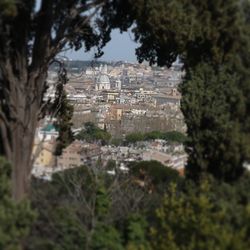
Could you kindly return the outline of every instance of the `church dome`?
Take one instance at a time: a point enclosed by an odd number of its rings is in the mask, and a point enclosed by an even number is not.
[[[99,71],[99,75],[96,79],[95,89],[98,91],[99,90],[109,90],[111,86],[109,77],[107,71],[107,66],[102,67],[101,65]]]
[[[104,84],[110,84],[110,81],[108,76],[104,74],[101,74],[97,79],[97,83]]]

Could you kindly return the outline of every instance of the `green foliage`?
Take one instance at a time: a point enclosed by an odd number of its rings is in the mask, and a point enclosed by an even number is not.
[[[51,249],[55,250],[64,249],[105,249],[148,250],[152,249],[159,250],[197,250],[225,250],[229,249],[236,250],[248,250],[250,246],[249,236],[250,230],[250,180],[250,174],[245,174],[233,185],[219,182],[211,177],[210,179],[204,179],[201,186],[189,180],[179,177],[177,172],[164,166],[157,162],[144,162],[131,165],[130,174],[117,177],[106,175],[104,171],[97,173],[91,169],[85,167],[69,170],[54,175],[51,183],[36,181],[33,187],[36,194],[32,196],[33,204],[39,212],[39,216],[27,241],[27,249]],[[148,183],[144,186],[139,186],[136,180],[142,180]],[[142,195],[146,196],[142,201]],[[146,188],[150,185],[150,190]]]
[[[183,67],[187,74],[185,80],[180,89],[183,98],[182,107],[188,129],[188,137],[187,150],[189,154],[189,163],[187,167],[188,176],[196,180],[208,172],[218,179],[228,181],[236,181],[243,173],[243,162],[250,160],[250,100],[249,96],[250,90],[250,58],[249,54],[250,48],[250,34],[249,1],[227,0],[212,1],[208,0],[201,1],[191,0],[161,0],[157,1],[153,0],[127,0],[114,4],[113,9],[110,13],[106,7],[103,11],[103,16],[108,15],[105,19],[113,27],[118,27],[122,30],[126,30],[135,19],[133,31],[136,40],[140,45],[135,52],[140,62],[145,60],[153,64],[165,65],[170,66],[178,57],[184,63]]]
[[[90,122],[88,122],[84,124],[85,129],[79,132],[75,137],[79,140],[85,140],[88,142],[100,141],[103,143],[101,144],[106,144],[110,141],[111,137],[110,133],[109,133],[106,131],[101,129],[92,123]]]
[[[144,139],[144,135],[142,133],[138,132],[137,133],[133,133],[126,135],[126,138],[125,138],[128,143],[134,143],[138,141],[143,141]]]
[[[165,1],[143,0],[134,1],[126,0],[126,4],[132,16],[137,21],[133,30],[136,40],[141,44],[137,51],[139,61],[147,60],[152,64],[156,63],[169,66],[179,57],[183,63],[187,74],[185,80],[180,89],[183,97],[182,108],[188,128],[188,137],[187,150],[189,154],[189,163],[187,167],[188,176],[196,180],[200,178],[202,174],[209,172],[220,180],[233,181],[240,177],[243,172],[243,162],[250,159],[249,98],[250,88],[250,78],[249,69],[250,65],[249,54],[250,45],[249,18],[249,1],[227,0],[212,1],[208,0],[202,1],[176,0]],[[124,22],[129,25],[130,19],[124,17]]]
[[[22,249],[22,242],[28,234],[30,230],[31,225],[35,217],[35,214],[32,210],[29,203],[27,201],[23,201],[17,204],[12,200],[11,193],[11,187],[10,183],[11,175],[11,167],[9,163],[1,157],[0,160],[0,250],[15,250]]]
[[[118,177],[109,175],[104,172],[95,172],[95,170],[85,167],[68,170],[61,173],[54,174],[51,182],[45,182],[37,180],[33,181],[32,205],[38,210],[39,215],[34,225],[26,244],[28,250],[43,249],[104,249],[146,249],[147,243],[146,233],[147,223],[144,217],[144,212],[149,209],[152,210],[152,206],[144,206],[143,203],[148,204],[153,197],[138,186],[134,184],[130,174]],[[140,215],[131,216],[137,211]]]
[[[175,170],[169,167],[164,166],[160,162],[156,161],[142,161],[137,163],[133,163],[129,166],[130,172],[132,176],[137,178],[144,182],[145,182],[145,186],[149,186],[150,189],[155,190],[159,193],[163,193],[166,189],[169,184],[173,182],[176,183],[181,183],[182,179],[179,175],[178,171]]]
[[[94,210],[89,210],[88,204],[95,204],[95,197],[96,187],[93,174],[86,168],[80,168],[73,170],[68,170],[62,173],[53,174],[52,182],[45,182],[33,179],[32,204],[37,210],[39,215],[28,238],[26,245],[28,250],[42,249],[58,250],[61,249],[72,249],[76,250],[85,249],[85,247],[88,243],[89,231],[88,227],[91,227],[91,223],[92,219],[91,214]]]
[[[97,250],[101,250],[99,249],[106,250],[122,250],[124,249],[122,245],[121,239],[119,233],[113,226],[109,226],[104,224],[97,225],[97,226],[93,236],[91,247],[90,249]]]
[[[74,109],[67,99],[66,94],[66,93],[63,89],[62,99],[61,97],[60,104],[59,103],[60,108],[57,114],[57,120],[54,125],[59,132],[59,136],[57,140],[57,144],[55,152],[56,156],[61,154],[63,149],[69,145],[73,140],[73,134],[71,130],[72,124],[71,119],[72,121],[73,111]]]
[[[182,143],[186,142],[187,138],[184,134],[177,131],[171,131],[169,132],[163,133],[161,139],[163,139],[169,142],[173,142]]]
[[[86,236],[85,232],[82,227],[81,223],[76,215],[76,211],[69,205],[62,207],[63,206],[54,207],[54,209],[50,208],[44,211],[40,210],[39,213],[41,213],[37,221],[36,222],[32,233],[29,237],[27,241],[27,249],[33,250],[38,249],[45,250],[49,249],[50,250],[69,249],[80,250],[86,243]]]
[[[68,46],[80,49],[84,40],[87,51],[94,45],[101,47],[110,39],[111,28],[119,27],[122,31],[127,29],[134,23],[133,31],[136,39],[140,44],[137,53],[139,61],[147,60],[151,63],[170,66],[179,55],[186,71],[186,78],[180,89],[183,97],[182,106],[188,131],[186,149],[189,154],[189,161],[187,167],[187,176],[195,180],[202,180],[203,175],[211,174],[221,181],[234,182],[235,186],[215,181],[211,184],[193,185],[183,190],[178,186],[170,189],[155,217],[151,213],[146,219],[152,223],[150,244],[152,249],[185,250],[221,250],[225,249],[244,250],[250,248],[249,181],[243,170],[243,163],[250,159],[250,76],[249,70],[250,64],[249,1],[227,0],[205,1],[187,0],[136,0],[106,1],[98,13],[99,35],[95,31],[98,26],[91,27],[91,23],[95,24],[79,11],[79,15],[70,16],[78,5],[79,1],[43,1],[43,9],[36,15],[33,10],[34,1],[27,1],[23,4],[14,5],[14,1],[1,0],[0,5],[1,28],[2,67],[3,89],[1,93],[2,109],[8,121],[12,123],[13,118],[9,113],[15,113],[16,106],[12,111],[11,95],[18,88],[12,88],[9,72],[17,72],[11,77],[18,79],[33,79],[37,72],[44,72],[49,63],[49,58],[60,51],[56,48],[64,48],[64,40],[69,41]],[[51,183],[42,183],[42,194],[34,199],[33,204],[39,209],[39,216],[29,241],[29,249],[82,249],[90,246],[94,249],[122,249],[122,233],[118,232],[117,222],[126,221],[128,212],[135,203],[132,195],[138,191],[128,180],[127,186],[119,186],[116,191],[128,203],[116,209],[104,183],[99,183],[99,176],[83,168],[73,172],[69,171],[55,176]],[[0,195],[0,249],[18,249],[20,240],[27,232],[27,205],[14,204],[10,198],[8,179],[10,172],[1,171]],[[178,183],[176,173],[154,163],[144,163],[131,168],[131,175],[148,183],[149,187],[161,196],[169,187],[168,183],[174,180]],[[127,249],[144,249],[148,244],[144,242],[146,226],[143,219],[132,219],[128,221]],[[72,113],[63,102],[60,135],[63,141],[57,153],[71,140],[68,123]],[[88,123],[85,130],[79,136],[87,141],[98,140],[107,143],[111,137]],[[43,99],[44,88],[36,88],[41,82],[46,88],[43,75],[39,81],[20,83],[21,89],[38,89],[37,102]],[[30,102],[31,97],[28,93],[20,98],[30,110],[36,122],[40,107],[36,102]],[[155,139],[162,135],[156,131],[145,135],[140,133],[127,136],[127,141],[132,143],[146,139]],[[184,138],[175,134],[167,134],[165,139],[184,142]],[[127,194],[129,199],[124,195],[123,188],[130,185],[134,190]],[[29,68],[24,62],[28,62],[32,53],[32,63]],[[115,220],[109,217],[111,207],[113,216],[118,214]],[[79,35],[79,29],[87,32],[86,36]],[[140,207],[139,201],[138,211],[152,211]],[[152,202],[152,196],[149,191],[147,198]],[[51,37],[52,30],[56,32],[53,41]],[[10,138],[13,130],[7,128]],[[83,10],[88,10],[83,3]],[[16,30],[20,31],[16,37]],[[124,214],[118,213],[121,209]]]
[[[151,131],[153,132],[141,133],[140,132],[128,134],[125,139],[126,139],[126,142],[131,143],[135,143],[139,141],[145,141],[150,140],[161,139],[165,140],[169,142],[183,143],[186,141],[186,137],[183,133],[176,131],[163,132],[157,131]]]
[[[190,189],[185,193],[178,192],[174,186],[170,190],[168,195],[166,196],[162,205],[156,212],[156,223],[151,229],[152,245],[153,249],[166,250],[164,249],[173,250],[190,250],[194,249],[207,250],[211,250],[216,249],[220,250],[227,249],[242,250],[249,249],[250,243],[248,235],[249,225],[249,206],[242,206],[239,210],[232,212],[225,205],[224,197],[214,196],[214,193],[211,193],[209,182],[205,182],[199,187],[194,189]],[[240,213],[244,220],[240,227],[235,227],[232,221],[228,220],[228,217],[232,216],[235,213]],[[219,201],[215,199],[219,197]]]
[[[98,182],[98,186],[99,186],[96,193],[96,199],[95,212],[98,218],[102,219],[104,217],[108,214],[110,207],[110,203],[108,195],[105,187],[99,183]]]
[[[187,74],[186,79],[181,86],[181,90],[183,94],[182,105],[182,110],[185,116],[185,121],[187,125],[189,138],[186,144],[186,149],[190,157],[186,170],[187,176],[192,178],[198,180],[202,174],[211,173],[215,177],[221,180],[232,181],[240,177],[244,170],[243,165],[245,152],[243,143],[245,134],[241,133],[241,121],[234,118],[245,115],[245,105],[242,91],[237,87],[238,78],[236,74],[232,75],[227,67],[219,66],[213,67],[212,65],[203,63],[199,65]]]
[[[145,133],[143,137],[144,137],[144,140],[150,140],[161,139],[163,135],[163,133],[159,131],[154,131],[146,133]]]
[[[123,249],[121,240],[119,232],[116,229],[112,224],[107,225],[106,220],[110,210],[110,200],[108,196],[107,191],[103,184],[99,184],[103,182],[101,180],[98,185],[99,186],[97,190],[96,197],[96,201],[95,212],[98,220],[96,223],[93,235],[91,240],[90,249],[96,250],[100,249],[109,250],[121,250]]]
[[[119,146],[122,145],[123,140],[119,138],[112,138],[110,144],[115,146]]]
[[[247,27],[244,27],[244,17],[242,14],[241,4],[247,1],[227,0],[221,0],[213,2],[206,0],[201,3],[194,0],[171,0],[167,1],[163,0],[156,1],[152,0],[140,0],[136,1],[130,0],[126,0],[121,3],[114,4],[116,9],[112,12],[108,13],[103,10],[103,15],[108,15],[107,22],[111,22],[113,26],[125,29],[131,25],[133,19],[137,20],[133,32],[140,45],[136,51],[137,56],[140,62],[144,60],[148,61],[152,64],[166,65],[170,66],[176,59],[179,55],[187,66],[193,65],[198,62],[211,60],[217,63],[230,59],[233,53],[243,51],[247,41]],[[120,17],[120,21],[116,19]]]
[[[33,250],[38,249],[51,249],[55,250],[60,249],[111,249],[122,249],[119,232],[115,228],[113,224],[108,219],[110,212],[111,200],[107,193],[104,178],[87,167],[76,168],[78,169],[69,170],[54,175],[51,183],[44,183],[36,180],[33,185],[34,191],[32,196],[33,204],[39,211],[39,216],[29,237],[27,244],[27,249]]]
[[[116,168],[116,161],[111,159],[109,160],[108,161],[105,167],[107,170],[115,170]]]
[[[148,224],[144,216],[137,214],[133,214],[128,218],[127,222],[126,235],[127,240],[126,249],[129,250],[146,250],[150,249],[149,243],[147,237],[147,230]]]
[[[17,12],[16,5],[16,0],[0,0],[0,16],[2,15],[8,17],[12,17],[16,16]]]

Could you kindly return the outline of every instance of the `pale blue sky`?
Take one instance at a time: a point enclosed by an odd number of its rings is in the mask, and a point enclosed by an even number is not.
[[[128,32],[120,34],[119,30],[114,30],[111,35],[112,39],[111,40],[106,46],[104,49],[104,55],[99,59],[101,60],[112,61],[117,61],[121,60],[131,62],[136,62],[135,49],[135,48],[139,46],[132,40],[132,36],[131,32]],[[83,48],[78,51],[70,51],[65,54],[65,55],[71,59],[76,60],[93,60],[94,58],[94,51],[90,51],[89,53],[84,53],[84,52]]]

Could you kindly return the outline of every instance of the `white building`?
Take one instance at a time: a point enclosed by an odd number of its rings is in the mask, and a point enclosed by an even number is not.
[[[121,81],[120,80],[116,80],[115,84],[115,88],[118,90],[121,90]]]
[[[52,124],[49,124],[44,127],[42,127],[38,128],[38,134],[37,132],[38,138],[41,141],[49,141],[55,139],[59,136],[59,132],[56,129]]]
[[[110,90],[111,86],[109,77],[107,73],[107,66],[106,64],[103,68],[101,64],[99,71],[100,71],[99,75],[96,80],[95,89],[96,91],[105,90]]]

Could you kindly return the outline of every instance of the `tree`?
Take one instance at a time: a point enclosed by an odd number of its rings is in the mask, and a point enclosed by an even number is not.
[[[135,143],[139,141],[142,141],[160,139],[165,140],[169,142],[183,143],[186,142],[186,137],[183,133],[176,131],[161,132],[159,131],[150,131],[152,132],[143,133],[137,132],[126,135],[126,142],[131,143]]]
[[[189,161],[187,165],[187,173],[189,177],[198,180],[202,174],[211,173],[218,179],[228,181],[233,181],[240,177],[244,171],[243,163],[249,159],[249,130],[245,119],[249,119],[248,103],[249,87],[249,61],[246,57],[246,51],[249,51],[249,32],[247,31],[249,24],[245,21],[239,1],[218,1],[211,3],[207,1],[197,5],[194,1],[188,6],[193,9],[192,14],[185,13],[188,9],[184,1],[175,7],[182,6],[184,12],[187,17],[194,15],[195,20],[189,30],[193,31],[189,37],[185,37],[184,28],[176,26],[176,32],[170,28],[170,32],[177,34],[173,39],[177,39],[175,41],[167,40],[169,43],[174,42],[178,52],[183,60],[186,71],[185,81],[181,85],[180,89],[183,97],[182,102],[182,110],[184,114],[188,129],[189,139],[186,146],[187,151],[189,154]],[[173,15],[177,15],[176,19],[181,18],[181,14],[172,11]],[[164,37],[157,39],[160,41],[164,40]],[[164,60],[164,55],[160,57]],[[164,35],[169,33],[165,31]]]
[[[233,74],[224,66],[218,66],[214,67],[210,64],[203,63],[199,65],[186,75],[186,80],[181,87],[184,94],[182,101],[182,109],[185,115],[185,119],[188,129],[189,139],[186,144],[186,149],[190,157],[186,169],[187,176],[198,181],[202,174],[210,173],[218,179],[228,181],[233,181],[239,178],[243,172],[243,164],[246,159],[244,156],[245,152],[243,141],[245,136],[242,132],[242,125],[240,121],[235,118],[244,115],[245,104],[242,90],[237,86],[238,78],[237,74]]]
[[[115,227],[103,224],[98,224],[96,228],[96,230],[93,235],[93,239],[92,242],[90,250],[91,249],[96,250],[100,249],[109,250],[122,250],[124,249],[122,245],[121,239],[119,233],[115,228]]]
[[[242,219],[242,220],[239,226],[235,225],[233,218],[236,213],[224,204],[230,203],[230,199],[226,201],[225,197],[218,196],[213,192],[211,192],[211,185],[205,180],[201,186],[193,188],[189,188],[186,192],[180,192],[173,186],[169,191],[167,196],[165,197],[161,207],[157,209],[155,221],[151,229],[151,243],[152,249],[167,250],[192,249],[209,250],[218,249],[222,250],[227,249],[242,250],[249,249],[250,243],[248,238],[249,222],[249,207],[245,206],[237,207],[237,212]],[[220,184],[216,188],[220,189]],[[232,203],[230,207],[232,208]]]
[[[95,226],[91,241],[90,249],[100,249],[121,250],[123,249],[120,236],[118,231],[117,231],[113,225],[107,224],[107,220],[106,219],[110,211],[110,205],[111,205],[109,196],[105,187],[102,183],[102,181],[101,180],[98,184],[95,211],[98,221],[96,221],[94,226]]]
[[[139,141],[143,141],[144,139],[144,134],[139,132],[134,132],[136,133],[132,133],[125,136],[127,137],[125,138],[128,143],[135,143]]]
[[[167,140],[165,141],[174,142],[181,143],[185,143],[187,139],[185,135],[184,134],[177,131],[171,131],[169,132],[163,133],[162,137],[160,138]]]
[[[11,194],[11,166],[6,160],[1,157],[0,160],[0,249],[2,250],[7,249],[5,250],[11,249],[16,250],[21,249],[22,243],[25,237],[29,234],[30,228],[35,217],[35,214],[32,210],[29,203],[27,201],[23,201],[17,204],[12,201]]]
[[[129,167],[131,176],[134,178],[136,178],[144,183],[143,186],[148,189],[149,189],[150,192],[155,191],[158,193],[163,193],[167,190],[166,189],[172,182],[177,183],[181,183],[182,179],[179,175],[178,171],[169,167],[164,166],[160,162],[156,161],[140,161],[142,162],[137,162],[131,163]]]
[[[126,238],[127,242],[126,247],[127,250],[131,250],[135,249],[142,250],[146,250],[150,249],[149,240],[148,242],[147,235],[147,230],[148,224],[146,220],[142,215],[134,214],[129,217],[127,221],[126,234]]]
[[[110,170],[115,170],[116,168],[116,161],[111,159],[110,158],[107,162],[106,167],[105,165],[105,169]]]
[[[144,138],[145,136],[145,140],[150,140],[161,139],[162,135],[162,132],[158,131],[150,131],[152,132],[145,133]]]
[[[88,142],[99,141],[103,144],[107,144],[109,141],[111,137],[110,133],[109,133],[105,130],[101,129],[94,124],[90,122],[88,122],[84,124],[84,129],[81,131],[76,135],[76,139],[82,140],[86,140]]]
[[[57,114],[56,115],[57,119],[55,123],[55,127],[58,129],[59,133],[59,138],[58,136],[55,152],[56,156],[61,154],[63,149],[66,147],[73,141],[74,137],[71,129],[72,125],[71,118],[72,120],[73,112],[73,107],[69,102],[66,97],[66,94],[64,90],[60,102],[60,109],[59,109]]]
[[[95,229],[95,225],[98,221],[96,213],[97,196],[98,188],[97,177],[93,171],[85,167],[68,170],[53,175],[51,182],[42,182],[44,181],[34,179],[32,183],[33,186],[31,195],[32,203],[39,213],[38,217],[34,224],[26,244],[28,249],[71,249],[74,245],[74,249],[89,249],[89,245],[91,244],[92,235]],[[98,207],[102,207],[100,203]]]
[[[108,30],[102,24],[102,19],[99,15],[97,22],[97,15],[105,1],[94,0],[84,1],[73,0],[57,1],[48,0],[37,1],[33,0],[21,1],[8,1],[2,0],[1,4],[5,9],[0,11],[0,98],[0,115],[1,119],[0,128],[1,145],[0,146],[0,153],[6,156],[13,166],[12,176],[13,184],[13,197],[17,200],[22,199],[28,191],[31,168],[31,158],[32,148],[35,132],[39,119],[44,116],[44,112],[46,112],[46,104],[43,97],[48,86],[47,77],[47,72],[49,65],[55,61],[55,57],[62,49],[69,48],[79,49],[84,45],[87,51],[93,46],[98,46],[97,54],[101,54],[100,49],[110,38]]]
[[[92,168],[84,167],[64,171],[60,173],[54,174],[51,183],[33,179],[32,205],[38,210],[38,217],[33,226],[26,243],[27,249],[93,249],[122,249],[123,239],[122,241],[123,232],[117,225],[121,226],[126,224],[126,220],[132,211],[138,210],[141,202],[143,191],[137,194],[137,190],[128,183],[129,177],[125,180],[110,176],[104,171],[97,171]]]

